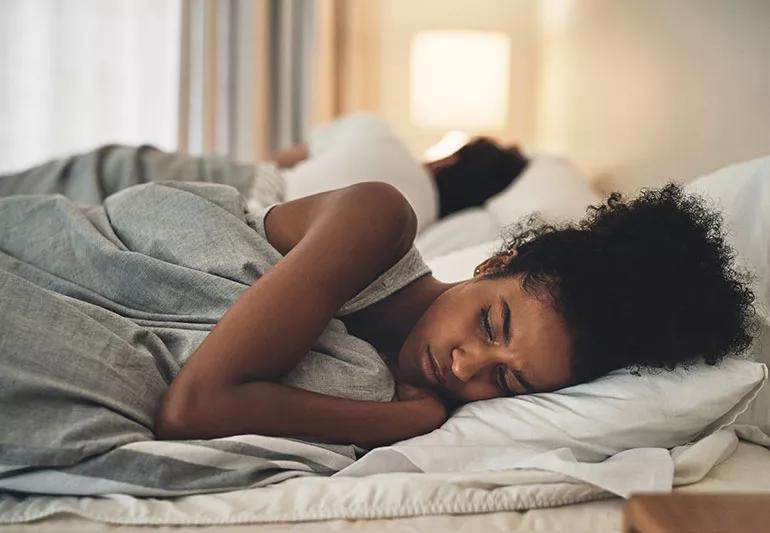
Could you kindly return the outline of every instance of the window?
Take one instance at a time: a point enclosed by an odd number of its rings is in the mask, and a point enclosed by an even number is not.
[[[108,142],[137,144],[150,143],[164,149],[176,149],[177,131],[181,0],[3,0],[0,5],[0,172],[14,171],[75,151],[83,151]]]

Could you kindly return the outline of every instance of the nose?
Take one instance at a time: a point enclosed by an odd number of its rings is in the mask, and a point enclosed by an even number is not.
[[[461,381],[466,382],[470,380],[481,371],[489,366],[500,362],[499,346],[496,344],[493,346],[477,344],[460,346],[453,349],[451,353],[451,369],[453,374]]]

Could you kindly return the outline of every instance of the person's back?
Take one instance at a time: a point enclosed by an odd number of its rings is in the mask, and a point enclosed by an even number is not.
[[[418,233],[438,220],[463,209],[482,205],[488,199],[507,188],[526,167],[528,160],[516,146],[501,147],[491,139],[482,137],[473,140],[451,155],[440,160],[422,163],[415,158],[384,120],[371,113],[353,113],[312,129],[307,142],[287,150],[280,150],[272,157],[283,169],[286,182],[286,200],[291,200],[319,192],[369,180],[384,181],[396,187],[407,199],[415,211],[418,222]]]

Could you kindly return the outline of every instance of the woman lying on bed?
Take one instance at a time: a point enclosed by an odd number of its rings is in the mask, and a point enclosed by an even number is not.
[[[472,278],[458,283],[442,283],[426,273],[386,298],[342,318],[348,332],[372,344],[389,365],[396,380],[399,402],[377,402],[349,400],[290,387],[277,382],[300,362],[339,308],[408,254],[415,236],[415,214],[398,190],[381,182],[368,182],[279,204],[266,211],[264,222],[268,242],[285,257],[260,277],[236,300],[174,378],[157,414],[156,435],[164,439],[208,438],[249,433],[302,438],[335,443],[353,443],[370,448],[428,432],[442,425],[452,407],[470,401],[553,390],[585,381],[626,366],[670,368],[703,358],[711,364],[745,349],[751,341],[747,324],[754,297],[732,265],[732,251],[725,245],[720,230],[720,218],[673,185],[646,192],[626,203],[616,194],[577,224],[560,227],[530,225],[513,229],[501,251],[478,266]]]

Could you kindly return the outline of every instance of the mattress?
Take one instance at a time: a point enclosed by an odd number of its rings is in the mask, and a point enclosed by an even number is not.
[[[449,513],[441,503],[441,486],[434,487],[432,494],[414,494],[414,516],[387,516],[387,509],[380,509],[381,518],[362,520],[332,520],[257,524],[261,517],[253,516],[230,517],[230,521],[242,523],[189,526],[190,530],[203,533],[216,532],[269,532],[292,531],[302,533],[313,533],[325,531],[387,532],[442,531],[474,532],[481,531],[490,532],[621,531],[623,500],[589,488],[583,484],[583,496],[593,501],[522,511]],[[770,492],[770,450],[741,440],[733,453],[723,462],[715,467],[701,481],[676,488],[675,492]],[[92,521],[68,513],[54,515],[31,523],[15,524],[0,527],[0,531],[12,531],[22,533],[98,533],[116,531],[124,532],[171,531],[177,532],[185,529],[168,525],[146,526],[119,525]],[[469,494],[480,491],[494,498],[494,491],[506,488],[469,480],[465,489]],[[205,515],[206,509],[222,504],[216,495],[199,496],[201,516]],[[381,484],[370,486],[373,498],[377,498],[377,490],[388,491],[394,484],[384,478]],[[296,484],[335,481],[305,478],[292,481]],[[251,490],[256,508],[260,497],[267,488]],[[169,514],[160,513],[155,516],[156,521],[169,523]],[[136,507],[137,519],[141,514],[141,507]],[[109,512],[105,512],[103,519],[110,520]],[[577,484],[571,493],[579,494]],[[537,483],[530,487],[537,492]],[[427,476],[423,474],[409,474],[413,476]],[[429,505],[430,500],[437,503],[433,506]]]

